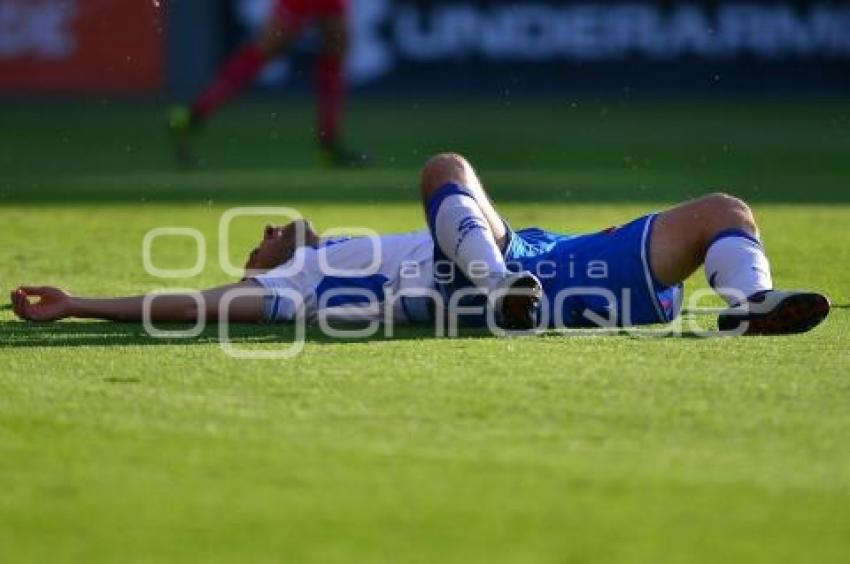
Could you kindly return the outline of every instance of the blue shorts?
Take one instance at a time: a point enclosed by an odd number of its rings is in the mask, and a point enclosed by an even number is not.
[[[683,298],[683,284],[666,287],[659,282],[652,271],[649,261],[649,247],[656,213],[636,219],[625,225],[590,234],[579,235],[559,234],[535,228],[514,231],[508,228],[509,242],[503,254],[508,267],[513,272],[530,271],[540,279],[546,299],[544,315],[549,327],[584,327],[600,325],[593,317],[602,318],[620,327],[670,322],[679,315]],[[449,276],[435,275],[435,286],[447,304],[455,291],[474,286],[458,269]],[[428,217],[432,232],[436,212],[443,198],[451,194],[469,194],[462,186],[448,185],[436,193],[429,204]],[[447,273],[446,265],[451,263],[435,242],[434,251],[435,273]],[[482,306],[487,299],[483,296],[467,296],[458,304],[465,307]],[[464,324],[479,326],[486,324],[486,316],[464,316]]]

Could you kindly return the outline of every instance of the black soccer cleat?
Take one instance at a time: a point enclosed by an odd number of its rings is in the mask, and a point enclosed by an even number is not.
[[[831,305],[827,297],[816,292],[767,290],[753,295],[743,304],[729,308],[719,315],[718,325],[721,332],[738,332],[743,335],[760,335],[765,336],[798,334],[808,332],[821,323],[829,315]]]
[[[496,320],[500,327],[505,330],[522,331],[530,330],[537,327],[541,302],[543,295],[543,288],[538,278],[528,271],[509,275],[498,285],[494,291],[497,297],[495,306]]]
[[[322,144],[319,149],[320,159],[323,165],[329,168],[358,169],[369,167],[372,163],[372,158],[366,152],[349,149],[337,143]]]

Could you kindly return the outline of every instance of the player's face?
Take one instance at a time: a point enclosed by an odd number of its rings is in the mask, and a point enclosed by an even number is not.
[[[265,226],[263,237],[257,247],[251,251],[245,266],[247,274],[264,272],[289,261],[299,245],[316,246],[319,238],[312,226],[308,221],[303,220],[299,222],[293,222],[283,227]],[[299,241],[299,225],[303,230],[303,241]]]

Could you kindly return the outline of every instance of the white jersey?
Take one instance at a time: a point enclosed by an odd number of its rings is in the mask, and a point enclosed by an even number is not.
[[[290,321],[302,315],[309,321],[315,321],[319,315],[328,319],[406,322],[427,320],[428,313],[424,311],[425,296],[431,295],[434,286],[433,241],[428,230],[418,232],[370,237],[361,237],[331,241],[318,248],[304,247],[298,249],[290,261],[266,273],[252,278],[270,292],[266,302],[265,318],[268,322]]]

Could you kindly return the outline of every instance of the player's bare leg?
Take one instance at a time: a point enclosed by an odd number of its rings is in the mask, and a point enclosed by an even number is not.
[[[363,152],[352,150],[344,146],[341,139],[342,122],[345,100],[345,61],[348,55],[350,46],[350,34],[347,18],[341,14],[318,17],[317,22],[322,42],[316,70],[317,112],[317,136],[322,159],[327,165],[356,168],[366,166],[369,162],[369,157]]]
[[[759,233],[755,219],[749,207],[742,200],[720,193],[715,193],[682,204],[659,214],[654,224],[651,240],[650,261],[654,274],[663,285],[672,285],[685,280],[702,265],[709,245],[716,235],[725,230],[738,229],[758,239]]]
[[[720,330],[733,331],[746,321],[746,334],[784,334],[805,332],[819,324],[828,315],[830,307],[828,299],[818,293],[801,291],[785,292],[774,289],[769,263],[760,240],[758,226],[750,207],[741,200],[725,194],[717,193],[688,202],[660,214],[654,222],[650,250],[650,263],[657,280],[664,285],[672,285],[684,281],[703,263],[710,284],[730,306],[719,318]]]
[[[176,156],[182,165],[191,165],[195,161],[190,145],[191,134],[214,114],[219,108],[249,85],[269,60],[287,52],[300,35],[300,28],[291,26],[279,19],[272,18],[257,38],[237,51],[224,66],[214,81],[195,101],[191,107],[180,105],[173,107],[169,114],[169,129],[174,143]]]
[[[537,312],[543,293],[540,281],[529,272],[513,273],[509,271],[503,255],[508,244],[508,230],[493,206],[473,168],[466,159],[456,153],[443,153],[430,158],[422,172],[421,191],[429,226],[436,243],[446,257],[454,263],[468,279],[484,292],[497,297],[493,304],[501,325],[508,329],[530,329],[536,325]]]

